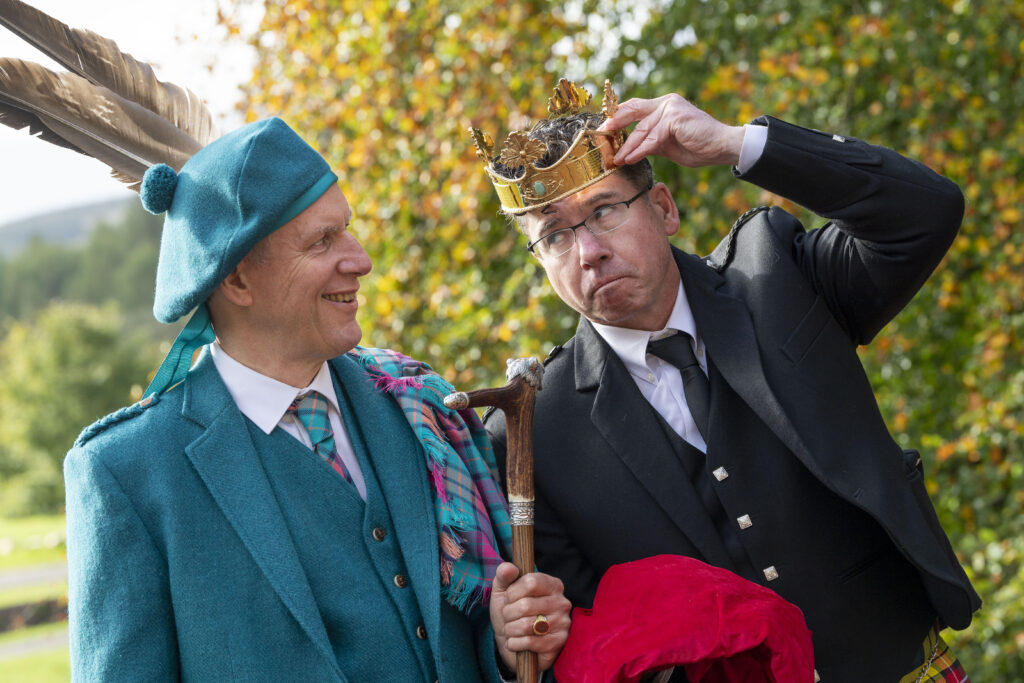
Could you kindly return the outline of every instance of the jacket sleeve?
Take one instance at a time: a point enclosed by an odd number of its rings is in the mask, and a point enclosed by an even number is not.
[[[168,586],[167,565],[132,503],[115,477],[97,455],[82,447],[71,450],[65,461],[68,563],[69,567],[69,624],[72,678],[77,681],[146,680],[178,680],[180,676],[175,629]]]
[[[960,227],[964,210],[963,196],[956,184],[919,163],[887,149],[852,138],[801,128],[767,116],[754,121],[768,127],[767,141],[761,157],[741,178],[793,201],[831,221],[821,228],[797,235],[793,245],[794,255],[805,275],[855,343],[866,343],[911,300],[944,256]]]

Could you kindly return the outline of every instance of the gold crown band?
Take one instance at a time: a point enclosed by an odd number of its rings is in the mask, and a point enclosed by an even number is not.
[[[526,171],[522,178],[513,180],[500,175],[490,167],[486,168],[497,193],[503,209],[508,213],[517,214],[545,206],[585,188],[617,170],[612,158],[622,143],[620,134],[583,130],[565,155],[557,162],[549,167],[538,169],[531,163],[526,166]]]
[[[493,156],[493,144],[490,137],[475,128],[470,128],[477,147],[477,153],[485,162],[485,168],[498,195],[503,211],[513,215],[540,208],[564,198],[606,177],[615,171],[614,156],[625,140],[622,131],[606,132],[586,129],[581,131],[563,156],[551,166],[539,169],[534,163],[544,156],[547,150],[543,142],[529,138],[525,132],[517,131],[510,133],[499,155]],[[561,78],[548,107],[553,116],[579,114],[592,98],[585,89]],[[602,111],[607,117],[614,114],[618,101],[608,81],[605,81]],[[494,161],[499,161],[507,168],[523,168],[521,176],[512,178],[499,174],[494,167]]]

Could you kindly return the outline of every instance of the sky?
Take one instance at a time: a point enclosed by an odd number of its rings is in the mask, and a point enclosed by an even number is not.
[[[216,25],[216,0],[27,0],[30,4],[72,27],[89,29],[115,41],[121,50],[153,65],[159,78],[189,88],[205,99],[221,130],[226,131],[241,125],[240,115],[233,109],[238,97],[238,84],[246,80],[251,72],[251,52],[242,45],[226,45],[222,30]],[[110,177],[108,167],[88,157],[35,139],[27,133],[0,124],[0,225],[33,215],[117,197],[131,198],[135,194]],[[61,68],[6,29],[0,26],[0,57],[13,57],[34,61],[55,69]]]

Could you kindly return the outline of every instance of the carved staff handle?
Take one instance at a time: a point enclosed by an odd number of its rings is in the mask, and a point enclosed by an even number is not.
[[[513,561],[521,575],[534,571],[534,550],[533,533],[534,505],[532,427],[536,391],[541,389],[543,366],[537,358],[508,359],[506,374],[507,382],[506,386],[451,394],[443,400],[447,407],[457,409],[472,407],[494,406],[503,410],[506,419],[507,455],[506,475],[513,541]],[[538,674],[537,653],[527,651],[517,653],[517,680],[521,683],[536,683]]]

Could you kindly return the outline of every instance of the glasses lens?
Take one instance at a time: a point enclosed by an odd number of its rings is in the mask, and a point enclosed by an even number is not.
[[[621,226],[625,221],[628,214],[628,206],[623,202],[603,207],[594,212],[587,221],[586,224],[594,234],[603,234],[614,230]]]
[[[534,247],[542,257],[553,257],[562,255],[571,249],[575,240],[575,235],[573,229],[564,229],[554,231],[542,238]]]

